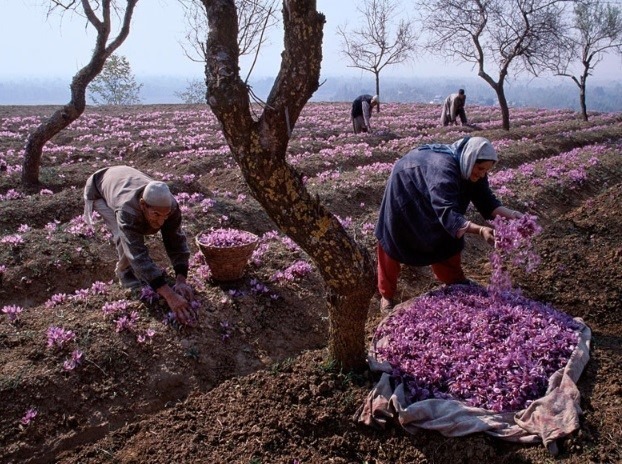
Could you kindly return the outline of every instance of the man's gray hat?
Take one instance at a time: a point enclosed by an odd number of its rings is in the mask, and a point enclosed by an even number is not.
[[[143,199],[148,205],[158,207],[171,207],[173,199],[172,195],[166,183],[159,181],[151,181],[146,186],[143,192]]]

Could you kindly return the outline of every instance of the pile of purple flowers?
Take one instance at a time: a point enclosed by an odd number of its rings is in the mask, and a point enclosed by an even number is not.
[[[494,297],[483,287],[472,285],[454,285],[427,294],[414,300],[411,305],[393,314],[376,332],[376,358],[381,361],[388,361],[393,369],[393,374],[404,382],[411,402],[434,398],[459,400],[470,406],[479,407],[497,412],[519,411],[545,394],[549,377],[566,364],[578,341],[579,322],[549,306],[523,297],[514,292],[505,292]]]
[[[201,234],[198,239],[201,244],[213,247],[233,247],[245,245],[252,243],[258,240],[257,236],[249,232],[237,229],[225,228],[221,228],[219,229],[214,229],[207,233]]]

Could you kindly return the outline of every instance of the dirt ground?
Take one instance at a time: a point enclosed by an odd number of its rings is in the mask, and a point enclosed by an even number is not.
[[[277,234],[275,225],[251,197],[208,109],[181,105],[90,109],[76,124],[53,139],[41,162],[42,192],[21,191],[17,169],[27,134],[54,109],[47,107],[0,107],[0,239],[19,234],[24,242],[5,240],[0,244],[0,307],[17,306],[23,310],[15,322],[0,313],[0,462],[7,463],[301,463],[622,463],[622,284],[622,115],[593,115],[587,124],[570,111],[516,110],[510,132],[499,130],[498,110],[472,107],[469,117],[474,127],[436,128],[436,106],[386,104],[375,118],[378,134],[349,135],[348,104],[314,104],[306,108],[294,132],[290,153],[291,163],[308,178],[307,185],[339,216],[352,234],[372,252],[375,244],[369,225],[373,224],[391,163],[421,141],[452,142],[464,133],[476,133],[497,142],[502,159],[498,169],[518,168],[526,163],[540,163],[576,148],[604,146],[582,182],[560,185],[549,172],[540,182],[511,181],[515,193],[502,199],[511,207],[537,214],[544,231],[536,240],[543,264],[531,275],[515,271],[514,281],[527,295],[583,320],[592,330],[591,358],[578,383],[583,413],[579,430],[559,442],[560,454],[554,458],[540,445],[510,444],[483,434],[451,439],[425,429],[411,436],[394,423],[382,431],[359,425],[352,418],[377,379],[370,372],[342,373],[326,360],[328,324],[322,282],[317,271],[287,278],[277,277],[298,260],[310,261],[303,251]],[[201,194],[210,204],[188,201],[184,223],[193,253],[199,252],[193,238],[203,230],[224,225],[248,230],[262,237],[263,254],[248,266],[244,279],[226,284],[199,277],[200,254],[193,256],[191,275],[201,306],[197,327],[187,328],[164,323],[166,310],[161,303],[147,303],[112,281],[116,252],[103,234],[90,238],[74,229],[82,210],[81,189],[87,177],[100,166],[128,163],[169,182],[174,193]],[[467,276],[484,284],[489,278],[488,247],[475,238],[468,240],[463,259]],[[405,268],[399,281],[400,301],[438,287],[428,268]],[[123,299],[139,317],[131,330],[120,330],[101,308]],[[46,333],[53,326],[73,331],[76,339],[63,349],[49,349]],[[371,301],[367,326],[370,339],[381,317],[377,296]],[[76,369],[64,370],[63,364],[77,347],[84,355]],[[148,241],[158,262],[167,265],[158,237]],[[29,409],[37,413],[28,424],[20,423]]]

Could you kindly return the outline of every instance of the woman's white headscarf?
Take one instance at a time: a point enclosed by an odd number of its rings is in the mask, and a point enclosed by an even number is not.
[[[474,165],[477,160],[488,160],[496,162],[499,160],[497,154],[491,143],[485,137],[470,137],[465,141],[461,139],[454,143],[451,147],[460,165],[461,174],[464,179],[469,179],[471,175]]]

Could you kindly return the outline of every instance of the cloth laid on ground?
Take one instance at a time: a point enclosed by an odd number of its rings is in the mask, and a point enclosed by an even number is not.
[[[408,432],[415,433],[418,428],[435,430],[448,437],[464,436],[472,433],[481,432],[509,441],[524,443],[535,443],[542,442],[552,455],[557,455],[556,440],[568,435],[579,428],[579,417],[582,412],[580,406],[580,395],[576,383],[588,361],[591,338],[591,331],[580,318],[574,318],[581,325],[578,342],[566,366],[555,372],[549,379],[546,394],[521,411],[498,413],[486,409],[468,406],[458,400],[436,399],[427,399],[408,404],[403,384],[391,375],[392,369],[388,362],[375,359],[376,348],[383,343],[383,339],[373,340],[368,357],[371,370],[383,374],[353,418],[362,424],[384,428],[390,421],[397,419],[400,425]],[[393,314],[402,307],[409,304],[410,300],[395,307]],[[381,325],[392,315],[382,320]]]

